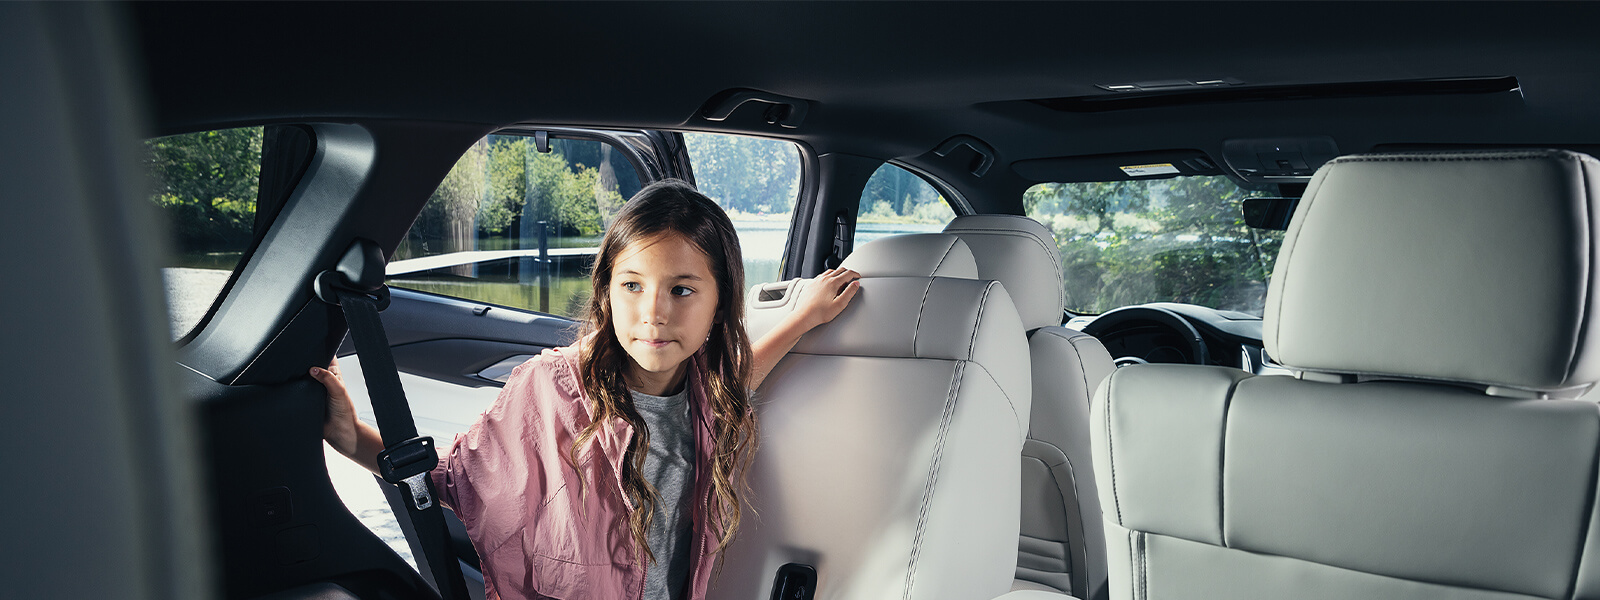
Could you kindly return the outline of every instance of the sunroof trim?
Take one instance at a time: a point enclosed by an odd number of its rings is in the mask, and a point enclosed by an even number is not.
[[[1483,94],[1513,92],[1520,94],[1520,84],[1514,76],[1474,77],[1262,86],[1198,86],[1170,91],[1135,92],[1119,91],[1098,95],[1029,100],[1044,107],[1063,112],[1086,113],[1200,104],[1368,97]]]

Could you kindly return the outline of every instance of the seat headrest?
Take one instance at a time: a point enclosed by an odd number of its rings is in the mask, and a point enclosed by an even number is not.
[[[978,270],[972,252],[959,237],[943,234],[908,234],[880,238],[856,248],[840,265],[856,271],[864,277],[946,277],[978,279]]]
[[[1287,231],[1269,287],[1264,313],[1265,344],[1272,359],[1301,371],[1443,380],[1542,393],[1580,391],[1600,379],[1600,337],[1587,332],[1596,315],[1595,190],[1600,189],[1600,161],[1563,150],[1348,156],[1328,162],[1312,179]]]
[[[1063,278],[1060,254],[1051,231],[1044,225],[1028,217],[1012,215],[969,215],[958,217],[948,224],[943,232],[959,236],[968,246],[975,257],[979,278],[1000,281],[1012,296],[1026,328],[1030,330],[1041,327],[1059,325],[1063,319]]]

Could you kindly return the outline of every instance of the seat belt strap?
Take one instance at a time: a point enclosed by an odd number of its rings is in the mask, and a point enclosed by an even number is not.
[[[418,436],[378,312],[388,304],[388,288],[382,285],[372,294],[353,291],[337,286],[335,291],[355,345],[385,448],[378,456],[380,475],[384,480],[399,487],[408,500],[405,504],[436,585],[444,600],[468,600],[468,595],[462,574],[449,547],[449,533],[427,474],[438,464],[438,456],[432,438]]]

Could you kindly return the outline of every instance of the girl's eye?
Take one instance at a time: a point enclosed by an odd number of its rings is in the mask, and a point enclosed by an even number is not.
[[[631,292],[637,292],[642,291],[642,287],[639,283],[635,282],[622,282],[621,287],[625,290]]]
[[[672,290],[673,295],[680,296],[687,296],[693,293],[695,291],[690,288],[683,286],[674,286]]]

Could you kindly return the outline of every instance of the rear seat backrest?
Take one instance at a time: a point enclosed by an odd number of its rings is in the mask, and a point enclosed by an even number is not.
[[[980,278],[1000,281],[1012,295],[1029,336],[1032,367],[1033,399],[1028,439],[1022,451],[1022,499],[1016,589],[1038,589],[1044,587],[1090,599],[1106,598],[1107,565],[1099,499],[1095,488],[1089,429],[1090,400],[1096,388],[1115,369],[1111,356],[1097,338],[1059,326],[1063,317],[1062,268],[1054,237],[1045,226],[1027,217],[1008,215],[972,215],[955,218],[944,231],[958,236],[972,249]]]
[[[769,597],[775,572],[786,563],[810,564],[818,570],[817,599],[946,598],[993,598],[1006,592],[1012,583],[1020,497],[1017,459],[1027,427],[1030,393],[1025,334],[1007,293],[999,283],[974,279],[976,269],[967,246],[953,236],[929,234],[886,238],[861,246],[844,265],[863,273],[859,294],[839,318],[805,335],[755,393],[763,433],[750,476],[754,514],[748,512],[738,539],[727,551],[723,573],[711,597],[742,600]],[[751,336],[757,336],[789,310],[798,287],[777,285],[752,289]]]

